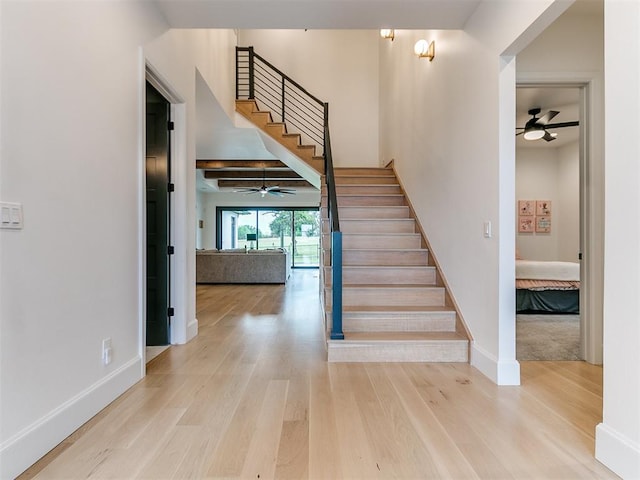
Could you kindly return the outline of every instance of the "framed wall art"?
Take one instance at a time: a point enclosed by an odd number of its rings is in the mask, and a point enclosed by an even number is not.
[[[532,200],[518,200],[518,215],[523,216],[534,216],[536,201]]]
[[[518,233],[533,233],[535,228],[535,224],[534,222],[535,216],[520,216],[518,222]]]
[[[536,216],[536,225],[535,229],[536,233],[550,233],[551,229],[551,217],[549,216]]]
[[[539,216],[547,216],[551,215],[551,201],[547,200],[537,200],[536,203],[536,215]]]

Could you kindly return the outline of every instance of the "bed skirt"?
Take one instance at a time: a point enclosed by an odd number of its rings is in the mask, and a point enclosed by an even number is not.
[[[547,313],[551,314],[555,313],[574,314],[579,314],[579,290],[545,290],[541,291],[522,289],[516,289],[516,313]]]

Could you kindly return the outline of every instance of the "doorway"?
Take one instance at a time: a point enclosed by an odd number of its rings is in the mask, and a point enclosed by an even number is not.
[[[146,345],[151,346],[169,345],[170,341],[170,320],[173,313],[170,304],[170,264],[169,257],[172,252],[170,247],[171,155],[170,131],[171,127],[170,110],[170,102],[147,81],[146,86],[146,158],[145,162],[146,182],[146,255],[147,262],[146,273]]]
[[[586,280],[583,252],[588,251],[586,229],[588,214],[585,200],[587,193],[585,176],[588,166],[586,85],[566,84],[519,84],[516,95],[516,122],[519,129],[516,144],[516,195],[517,207],[516,230],[516,336],[518,360],[581,360],[586,358],[585,343],[589,313],[589,284]],[[532,125],[538,125],[537,118],[551,127],[538,132],[532,131]],[[546,211],[540,211],[541,205]]]

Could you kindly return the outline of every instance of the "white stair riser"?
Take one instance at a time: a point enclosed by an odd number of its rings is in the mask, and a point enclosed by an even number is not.
[[[352,306],[444,306],[445,298],[444,293],[444,289],[440,287],[409,287],[387,288],[365,287],[343,287],[343,307]],[[325,304],[330,310],[332,301],[331,289],[327,287],[325,290]]]
[[[419,234],[411,235],[412,234],[400,235],[387,234],[371,235],[364,235],[342,234],[342,243],[343,249],[417,249],[421,248],[421,239]],[[331,241],[331,234],[323,234],[323,246],[330,249]]]
[[[343,250],[343,266],[423,266],[428,264],[428,250],[423,250]],[[325,264],[330,266],[330,263]]]
[[[339,214],[340,220],[355,219],[363,220],[366,219],[403,219],[410,218],[410,214],[409,207],[405,206],[391,206],[357,207],[339,206]],[[328,218],[328,211],[326,207],[321,207],[321,214],[322,218]]]
[[[336,185],[336,192],[338,196],[345,194],[364,194],[368,195],[377,194],[397,194],[401,193],[400,185],[362,185]],[[323,189],[327,188],[323,184]]]
[[[382,233],[415,233],[415,220],[406,218],[408,219],[374,219],[370,220],[340,219],[340,230],[344,233],[368,233],[374,235]],[[323,233],[331,233],[331,228],[328,220],[323,220]]]
[[[426,311],[422,312],[343,312],[343,332],[455,332],[456,315],[454,311],[433,312]],[[332,312],[326,312],[327,325],[331,325],[332,319]]]
[[[404,196],[400,194],[382,195],[381,196],[369,195],[363,194],[365,195],[342,196],[338,197],[337,201],[339,207],[352,206],[405,206],[405,201]],[[327,205],[327,201],[326,192],[321,198],[321,206],[326,207]]]
[[[356,175],[367,176],[372,176],[376,175],[383,176],[389,176],[394,174],[392,169],[384,168],[369,168],[365,167],[361,168],[355,167],[339,167],[334,169],[335,177],[346,176],[352,176]]]
[[[328,346],[328,362],[468,362],[468,340],[442,340],[440,341],[410,342],[359,342],[353,343],[346,341],[329,341]]]
[[[344,284],[378,284],[382,285],[395,284],[435,284],[436,276],[434,267],[389,267],[385,268],[371,267],[366,267],[354,268],[349,266],[343,265],[342,280]],[[329,267],[325,267],[325,285],[331,285],[332,277],[332,269]]]
[[[369,176],[350,176],[343,175],[334,177],[337,185],[346,184],[366,184],[370,185],[377,184],[398,184],[396,177],[392,175],[390,176],[383,176],[379,175]]]

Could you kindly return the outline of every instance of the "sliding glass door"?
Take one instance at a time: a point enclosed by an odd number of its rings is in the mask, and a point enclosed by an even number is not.
[[[296,266],[304,267],[319,266],[320,232],[320,219],[318,210],[298,210],[293,212],[293,240],[294,262]]]
[[[318,267],[321,229],[318,209],[313,209],[297,207],[281,208],[247,207],[217,207],[217,245],[219,249],[241,248],[265,250],[277,248],[284,248],[291,253],[293,267]]]

